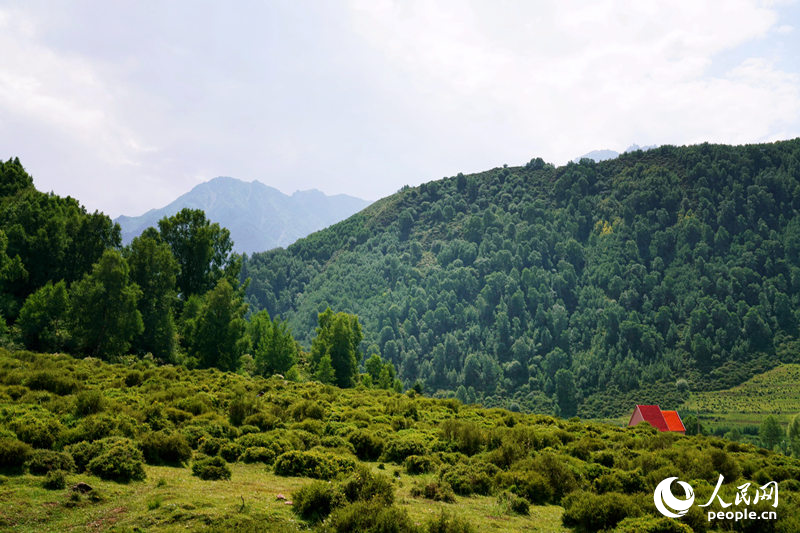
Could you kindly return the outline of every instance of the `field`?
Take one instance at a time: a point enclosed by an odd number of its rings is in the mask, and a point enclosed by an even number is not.
[[[267,379],[213,370],[190,370],[129,358],[111,364],[95,359],[0,349],[0,524],[3,531],[253,531],[392,531],[414,533],[451,533],[521,531],[690,531],[657,514],[652,501],[655,485],[670,475],[690,480],[698,498],[708,498],[720,473],[729,481],[721,491],[728,500],[742,482],[781,482],[780,531],[795,531],[800,526],[797,499],[800,489],[800,461],[777,453],[710,436],[687,437],[660,433],[644,424],[633,428],[483,408],[458,402],[363,388],[341,389],[315,382],[297,383],[274,377]],[[748,524],[728,523],[708,524],[699,509],[688,514],[682,522],[696,531],[739,530]],[[80,481],[92,487],[83,494],[72,489]],[[278,498],[279,494],[293,501],[293,506]]]
[[[220,532],[235,525],[239,527],[257,526],[263,531],[300,531],[309,529],[277,495],[283,494],[291,501],[291,494],[300,487],[310,483],[312,479],[275,476],[262,465],[233,464],[232,481],[203,481],[193,476],[188,469],[162,466],[146,466],[147,478],[144,482],[121,484],[100,480],[92,476],[76,474],[69,476],[68,485],[73,485],[81,481],[89,483],[103,499],[96,502],[85,496],[76,502],[70,499],[71,490],[52,491],[42,488],[40,477],[28,475],[8,477],[0,488],[0,523],[3,531],[40,533],[44,531],[185,531],[214,529],[216,523]],[[457,502],[450,504],[433,502],[410,496],[410,489],[415,477],[403,473],[396,480],[398,505],[407,510],[412,520],[420,524],[444,511],[455,509],[471,523],[480,523],[483,531],[520,531],[553,532],[570,531],[561,524],[562,507],[552,505],[531,507],[530,516],[511,516],[498,506],[496,498],[485,496],[466,498],[457,496]]]
[[[729,389],[716,391],[694,392],[682,407],[681,413],[688,412],[696,413],[701,421],[711,427],[720,426],[733,427],[757,427],[767,415],[775,415],[784,426],[792,417],[800,412],[800,364],[784,364],[758,375],[739,385]]]

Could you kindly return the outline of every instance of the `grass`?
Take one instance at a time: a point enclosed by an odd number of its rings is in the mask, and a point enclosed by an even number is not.
[[[0,488],[0,530],[33,533],[72,531],[192,531],[207,530],[212,523],[221,530],[235,525],[239,531],[307,531],[307,526],[295,516],[290,505],[275,498],[280,493],[291,499],[291,494],[303,485],[310,483],[310,479],[275,476],[262,465],[234,463],[230,465],[233,472],[232,481],[204,481],[192,476],[188,468],[146,466],[147,481],[124,484],[103,481],[93,476],[72,474],[68,476],[68,486],[66,490],[52,491],[41,487],[42,477],[29,475],[6,477]],[[530,517],[506,515],[497,503],[496,497],[484,496],[465,498],[459,496],[454,504],[446,504],[412,497],[409,492],[415,480],[423,477],[403,474],[395,480],[397,503],[408,511],[413,521],[422,523],[444,511],[455,512],[473,524],[481,524],[481,531],[522,531],[555,532],[570,531],[561,525],[562,508],[557,506],[532,506]],[[94,503],[88,495],[82,495],[78,501],[72,501],[70,487],[80,481],[89,483],[102,498]]]
[[[692,412],[697,414],[702,423],[713,429],[717,426],[737,427],[758,426],[767,415],[775,415],[782,424],[787,424],[794,415],[800,412],[800,364],[784,364],[756,376],[741,384],[728,389],[716,391],[694,392],[681,408],[681,414]]]

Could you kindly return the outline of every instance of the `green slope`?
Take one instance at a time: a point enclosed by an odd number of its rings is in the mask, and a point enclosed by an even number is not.
[[[308,344],[319,311],[327,307],[359,314],[364,326],[364,353],[377,351],[397,365],[407,386],[421,379],[428,394],[453,395],[467,401],[580,416],[620,416],[635,402],[652,401],[671,408],[685,400],[674,384],[685,378],[693,391],[731,387],[798,354],[781,346],[796,339],[800,284],[800,140],[761,145],[669,147],[627,154],[599,164],[587,162],[555,168],[537,159],[523,167],[495,169],[475,175],[448,178],[402,190],[338,224],[283,249],[253,256],[244,264],[243,277],[250,277],[249,303],[289,320],[296,336]]]

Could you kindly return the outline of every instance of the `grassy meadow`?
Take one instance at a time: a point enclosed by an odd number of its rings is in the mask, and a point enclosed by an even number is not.
[[[95,359],[0,349],[0,529],[11,531],[393,531],[428,532],[505,531],[678,531],[753,530],[754,522],[709,522],[696,506],[679,522],[659,516],[653,505],[653,487],[666,477],[675,476],[690,482],[700,500],[708,499],[720,473],[726,477],[721,494],[729,500],[742,482],[780,481],[779,518],[758,531],[797,531],[800,526],[800,461],[750,445],[713,437],[661,434],[646,425],[633,428],[511,412],[390,391],[359,388],[341,389],[315,382],[297,383],[274,377],[268,379],[214,370],[191,370],[130,358],[111,364]],[[81,481],[89,486],[84,493],[73,489]]]

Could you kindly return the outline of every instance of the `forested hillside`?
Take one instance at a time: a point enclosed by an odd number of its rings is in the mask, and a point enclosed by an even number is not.
[[[734,147],[707,144],[680,148],[666,146],[596,164],[588,161],[556,168],[536,158],[523,167],[498,168],[479,174],[448,178],[404,189],[340,223],[280,250],[255,255],[244,262],[241,277],[251,279],[246,295],[251,305],[287,319],[296,336],[308,345],[319,312],[328,307],[358,314],[363,325],[365,356],[376,352],[395,364],[406,386],[419,381],[427,394],[455,394],[459,399],[565,415],[606,416],[627,412],[634,401],[676,405],[690,389],[727,388],[783,361],[795,361],[800,281],[800,140],[779,143]]]

